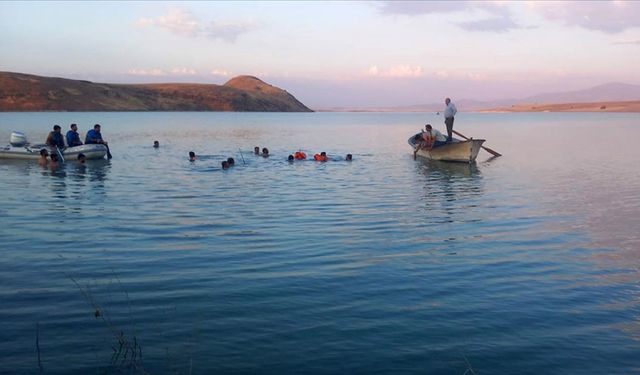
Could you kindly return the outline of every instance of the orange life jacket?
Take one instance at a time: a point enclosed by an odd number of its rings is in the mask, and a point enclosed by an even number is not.
[[[320,154],[315,154],[314,156],[314,160],[319,161],[326,162],[328,159],[328,157]]]
[[[303,160],[307,158],[307,155],[303,152],[299,151],[295,153],[294,156],[296,160]]]

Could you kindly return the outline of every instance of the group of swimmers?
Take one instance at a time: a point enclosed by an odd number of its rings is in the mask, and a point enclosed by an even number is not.
[[[60,159],[57,153],[53,153],[53,151],[50,155],[46,148],[40,150],[39,164],[44,167],[48,165],[52,168],[57,168],[59,165]],[[77,156],[77,162],[81,164],[85,164],[86,160],[86,155],[80,152]]]
[[[290,154],[287,159],[289,162],[293,162],[296,160],[307,160],[307,154],[302,151],[298,151],[293,154]],[[270,156],[269,150],[265,147],[261,149],[257,145],[254,149],[254,154],[265,158]],[[329,156],[324,151],[316,154],[313,157],[314,160],[322,162],[326,162],[330,160]],[[227,169],[235,165],[235,161],[231,156],[228,159],[221,162],[222,169]],[[197,159],[196,155],[194,151],[189,151],[189,161],[193,162]],[[347,154],[345,158],[346,161],[352,161],[353,159],[352,154]],[[154,141],[154,148],[160,147],[158,141]]]
[[[291,162],[297,160],[306,160],[308,156],[304,152],[299,150],[293,154],[290,154],[287,159]],[[314,155],[313,158],[314,160],[324,162],[331,160],[324,151]],[[261,155],[264,157],[269,157],[269,151],[266,147],[262,149],[262,155],[260,152],[260,146],[256,146],[254,149],[254,155]],[[352,161],[352,154],[347,154],[345,158],[346,161]]]
[[[290,163],[296,160],[307,160],[307,154],[300,150],[292,154],[290,154],[287,159]],[[322,151],[322,152],[314,154],[313,158],[315,161],[326,162],[330,160],[329,156],[327,156],[326,152]],[[262,157],[269,157],[269,152],[267,148],[262,148]],[[260,155],[260,149],[257,145],[254,149],[254,154]],[[352,161],[352,154],[347,154],[345,158],[346,161]]]

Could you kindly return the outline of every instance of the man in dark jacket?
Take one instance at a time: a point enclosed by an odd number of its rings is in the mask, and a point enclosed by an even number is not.
[[[58,125],[54,125],[53,130],[49,134],[46,140],[46,144],[51,147],[56,147],[60,149],[61,149],[65,148],[64,139],[61,133],[61,127]]]
[[[71,147],[78,146],[83,144],[80,139],[79,133],[77,131],[77,126],[75,123],[70,125],[70,130],[66,134],[67,147]]]

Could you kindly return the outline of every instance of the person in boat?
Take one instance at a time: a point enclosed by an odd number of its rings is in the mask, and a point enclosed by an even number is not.
[[[77,157],[77,159],[80,164],[84,164],[86,161],[86,157],[83,153],[79,153]]]
[[[230,167],[235,165],[235,161],[234,158],[230,157],[227,160],[227,162],[229,166]]]
[[[73,147],[78,146],[83,144],[81,140],[80,141],[80,136],[77,130],[77,124],[74,123],[70,125],[70,129],[66,134],[67,147]]]
[[[352,161],[352,154],[347,154],[345,158],[346,161]]]
[[[445,123],[447,131],[447,142],[452,142],[452,134],[453,130],[454,118],[457,112],[457,108],[451,100],[450,98],[445,98],[445,108],[444,115]]]
[[[40,150],[39,155],[40,153],[39,164],[42,166],[46,166],[48,162],[48,160],[49,154],[47,150],[43,148],[43,149]]]
[[[307,156],[304,152],[300,151],[298,151],[294,153],[294,158],[297,160],[306,160]]]
[[[64,139],[61,133],[61,127],[58,125],[54,125],[53,130],[49,134],[46,140],[46,144],[51,147],[56,147],[60,149],[64,149],[65,148]]]
[[[196,160],[196,156],[195,152],[191,151],[189,153],[189,161],[191,161],[192,162]]]
[[[88,131],[86,135],[85,142],[85,144],[101,144],[108,145],[108,143],[102,139],[101,131],[101,127],[99,124],[95,124],[93,129]]]
[[[431,150],[433,147],[437,147],[443,145],[447,143],[447,138],[438,130],[433,128],[431,124],[426,124],[425,129],[421,134],[422,139],[419,142],[414,152],[414,159],[416,158],[417,152],[421,149]]]
[[[254,149],[254,153],[255,155],[259,155],[260,153],[260,148],[259,146],[255,146]]]
[[[318,161],[325,162],[329,160],[328,156],[326,155],[326,151],[325,153],[324,151],[319,154],[315,154],[314,156],[314,160]]]
[[[159,141],[155,140],[153,146],[155,148],[159,148]]]
[[[262,155],[263,157],[267,157],[269,156],[269,152],[268,147],[267,149],[266,147],[262,149]]]

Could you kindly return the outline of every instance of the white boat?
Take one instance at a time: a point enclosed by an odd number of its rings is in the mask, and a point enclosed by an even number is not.
[[[0,148],[0,159],[4,158],[15,159],[38,159],[40,156],[40,149],[46,149],[51,154],[57,151],[45,144],[31,144],[26,141],[26,137],[23,133],[17,132],[13,132],[11,136],[11,141],[9,145]],[[63,157],[69,160],[75,160],[80,153],[84,154],[87,159],[102,159],[107,153],[107,146],[100,144],[85,144],[80,146],[68,147],[61,150]]]
[[[4,158],[17,159],[38,159],[40,156],[40,149],[46,149],[50,154],[57,152],[45,144],[37,144],[35,145],[27,144],[22,146],[14,146],[10,145],[0,148],[0,159]],[[63,157],[67,160],[76,160],[78,155],[81,153],[85,155],[87,159],[103,159],[107,152],[106,146],[99,144],[87,144],[78,146],[61,149]]]
[[[475,160],[485,140],[481,139],[475,139],[461,140],[453,138],[452,142],[434,147],[430,150],[424,149],[417,150],[416,156],[422,157],[427,159],[444,161],[461,162],[471,163]],[[408,139],[409,145],[415,150],[422,138],[421,132]]]

